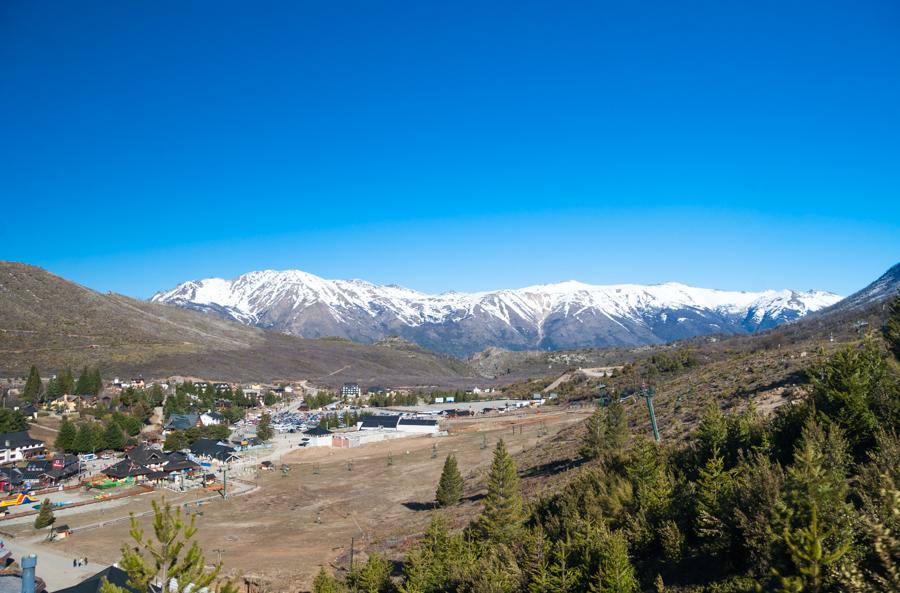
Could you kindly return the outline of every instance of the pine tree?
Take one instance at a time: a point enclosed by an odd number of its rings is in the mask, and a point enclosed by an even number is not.
[[[92,393],[91,377],[88,368],[85,366],[79,376],[75,386],[75,394],[80,395],[91,395]]]
[[[578,586],[583,577],[583,569],[569,558],[572,547],[571,541],[567,538],[557,542],[553,547],[553,551],[550,559],[540,564],[529,585],[529,593],[568,593],[578,590]]]
[[[271,415],[268,413],[263,413],[260,418],[256,431],[256,434],[259,439],[263,441],[267,441],[273,437],[273,431],[271,427]]]
[[[879,392],[886,375],[886,360],[874,340],[867,338],[859,346],[851,346],[834,354],[828,361],[809,374],[814,386],[813,399],[817,410],[842,428],[857,460],[861,460],[873,444],[878,426],[878,419],[871,406],[873,395]]]
[[[434,515],[422,541],[418,547],[408,554],[404,564],[404,581],[399,587],[400,593],[437,593],[455,590],[455,579],[475,563],[476,557],[475,548],[460,534],[450,534],[446,517],[441,514]]]
[[[606,428],[605,415],[602,407],[597,407],[590,417],[585,421],[586,431],[580,452],[582,457],[588,460],[592,460],[600,458],[604,453],[606,437]]]
[[[80,425],[74,439],[72,449],[77,452],[82,453],[92,452],[94,449],[93,429],[90,422],[87,422]]]
[[[39,512],[35,520],[34,525],[35,529],[40,529],[52,525],[55,521],[55,519],[52,508],[52,504],[49,498],[45,498],[40,507]]]
[[[436,499],[439,506],[444,507],[453,505],[459,502],[462,494],[463,486],[463,479],[459,471],[457,463],[454,454],[449,454],[446,459],[436,492]]]
[[[166,435],[164,446],[164,450],[169,451],[178,451],[186,448],[190,446],[190,444],[186,436],[183,431],[173,431]]]
[[[833,528],[823,528],[819,523],[817,506],[814,502],[810,509],[809,524],[801,528],[792,530],[788,527],[784,527],[783,538],[789,550],[793,564],[798,574],[790,576],[779,576],[782,589],[785,593],[797,591],[809,591],[813,593],[819,593],[824,587],[826,569],[846,554],[850,546],[850,541],[845,541],[836,547],[828,544],[837,531]]]
[[[519,490],[519,480],[515,463],[509,454],[502,439],[500,439],[495,449],[488,481],[487,493],[483,501],[484,507],[482,514],[473,524],[474,531],[483,539],[490,540],[494,543],[511,543],[520,531],[524,519],[523,504]]]
[[[23,399],[30,402],[38,402],[43,391],[43,387],[39,373],[36,366],[32,365],[29,372],[22,394]]]
[[[73,451],[77,433],[77,429],[74,424],[64,417],[58,432],[55,443],[56,448],[65,451]]]
[[[697,440],[699,448],[700,460],[701,464],[706,462],[712,454],[714,448],[722,452],[726,448],[728,432],[727,421],[724,415],[716,402],[712,401],[707,405],[700,422],[697,432]]]
[[[696,504],[696,531],[699,538],[704,541],[716,551],[721,551],[728,548],[726,518],[728,514],[726,503],[733,487],[733,479],[731,473],[724,469],[724,461],[717,448],[714,448],[711,456],[704,467],[700,469],[697,485]]]
[[[123,544],[120,566],[129,575],[129,588],[120,587],[104,580],[100,593],[128,593],[133,590],[144,591],[150,590],[151,584],[157,581],[166,583],[166,591],[173,593],[187,593],[206,589],[219,591],[219,593],[238,593],[231,581],[217,586],[222,567],[221,563],[211,569],[207,568],[203,552],[197,541],[191,541],[197,530],[195,523],[197,515],[191,515],[189,521],[183,517],[181,509],[174,510],[170,504],[163,499],[162,504],[152,500],[154,514],[152,537],[146,537],[137,517],[132,517],[130,535],[134,541],[133,545]]]
[[[65,395],[71,395],[75,393],[75,381],[71,367],[66,367],[63,371],[58,374],[61,392]]]
[[[627,541],[624,535],[620,532],[614,532],[610,534],[601,560],[599,581],[592,585],[591,591],[595,593],[634,593],[638,587],[634,569],[629,559]]]
[[[348,589],[342,584],[336,578],[326,571],[323,565],[318,573],[313,582],[313,593],[343,593]]]
[[[116,422],[109,422],[104,432],[103,438],[104,442],[104,449],[120,450],[124,448],[125,444],[125,437],[121,427]]]
[[[89,383],[91,391],[90,395],[99,395],[102,391],[103,388],[102,379],[99,367],[95,367],[90,373],[89,378]]]
[[[59,379],[57,377],[53,377],[48,381],[45,393],[45,397],[46,401],[52,401],[58,398],[63,394],[60,383]]]
[[[390,565],[381,555],[374,553],[369,555],[367,561],[361,570],[355,576],[356,590],[366,593],[382,593],[388,590],[390,586],[389,573],[390,575]]]
[[[587,419],[586,424],[587,431],[581,449],[581,455],[588,460],[617,455],[622,451],[628,440],[629,432],[625,410],[624,406],[616,399],[606,407],[598,407],[592,415]]]
[[[900,297],[896,297],[890,304],[890,313],[885,325],[883,332],[889,348],[895,357],[900,361]]]
[[[853,534],[850,519],[853,515],[851,505],[846,501],[848,489],[846,478],[848,460],[847,445],[840,433],[840,429],[834,426],[824,431],[817,423],[811,423],[804,428],[801,439],[797,444],[793,464],[787,471],[784,500],[780,509],[781,532],[773,540],[774,549],[786,551],[787,559],[780,569],[774,571],[779,580],[781,591],[822,591],[825,576],[825,568],[837,562],[848,550]]]

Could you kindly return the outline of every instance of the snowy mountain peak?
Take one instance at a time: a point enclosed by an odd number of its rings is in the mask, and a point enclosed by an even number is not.
[[[378,285],[362,280],[329,280],[298,270],[250,272],[230,280],[215,278],[186,282],[153,296],[151,300],[202,311],[248,324],[285,331],[307,337],[338,336],[369,342],[394,334],[436,350],[464,355],[492,346],[514,349],[562,348],[648,344],[712,333],[756,331],[794,320],[840,301],[841,296],[821,291],[768,290],[759,292],[732,291],[698,288],[675,282],[652,285],[592,285],[573,280],[521,288],[470,293],[450,292],[431,295],[396,285]]]

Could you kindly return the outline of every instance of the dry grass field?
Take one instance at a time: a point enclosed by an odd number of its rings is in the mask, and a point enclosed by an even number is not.
[[[376,550],[397,558],[430,521],[434,491],[446,454],[455,453],[467,483],[464,502],[452,510],[452,520],[459,526],[479,510],[478,500],[496,441],[502,437],[519,461],[526,496],[533,496],[545,482],[544,470],[567,449],[559,443],[573,442],[571,434],[590,411],[551,407],[514,416],[452,421],[449,436],[398,439],[352,449],[317,449],[292,452],[283,460],[292,467],[286,478],[276,469],[245,478],[254,488],[247,494],[188,508],[200,511],[198,537],[211,562],[221,558],[230,574],[254,579],[264,591],[295,591],[307,588],[322,564],[343,570],[348,564],[352,537],[359,560],[365,558],[366,552]],[[145,512],[163,494],[156,492],[107,508],[97,508],[59,517],[76,530],[72,538],[54,543],[42,543],[37,546],[66,557],[87,556],[94,562],[113,563],[119,558],[121,545],[128,540],[128,514]],[[29,525],[3,526],[8,533],[25,538],[34,534]],[[193,501],[199,494],[175,496],[169,493],[168,499],[177,504]],[[81,529],[107,521],[102,528]],[[141,522],[148,527],[146,516]]]

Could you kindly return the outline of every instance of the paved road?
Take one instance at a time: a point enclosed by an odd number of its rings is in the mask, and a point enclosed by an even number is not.
[[[4,540],[4,544],[10,549],[16,562],[26,555],[36,554],[38,558],[36,574],[44,580],[49,591],[55,591],[78,583],[103,569],[107,565],[90,562],[86,566],[73,567],[73,558],[60,555],[47,546],[39,544],[47,536],[43,534],[38,537],[10,539]]]

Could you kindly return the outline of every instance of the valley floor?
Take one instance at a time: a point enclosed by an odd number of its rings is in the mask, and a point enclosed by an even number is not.
[[[405,438],[352,449],[292,450],[277,446],[273,453],[292,468],[285,477],[279,469],[237,476],[242,494],[223,500],[207,493],[165,493],[166,499],[200,513],[198,537],[210,563],[222,559],[229,574],[258,583],[273,591],[307,589],[320,566],[347,567],[352,538],[357,560],[364,560],[366,551],[388,551],[390,556],[402,551],[429,523],[434,492],[446,454],[454,453],[467,480],[467,500],[454,513],[458,518],[476,512],[481,476],[488,470],[496,441],[502,437],[512,453],[539,451],[551,446],[559,433],[584,420],[590,410],[547,407],[539,411],[529,410],[510,416],[451,421],[449,436]],[[154,492],[115,507],[74,514],[59,513],[59,518],[75,530],[72,537],[55,543],[35,542],[31,525],[1,525],[1,529],[14,536],[13,542],[28,542],[28,549],[41,557],[45,555],[63,558],[88,557],[92,563],[112,564],[119,559],[121,545],[129,540],[128,514],[148,512],[151,500],[162,498],[163,492]],[[51,589],[76,582],[75,572],[50,579]],[[145,528],[150,527],[146,515],[140,519]],[[197,507],[196,499],[208,499]]]

